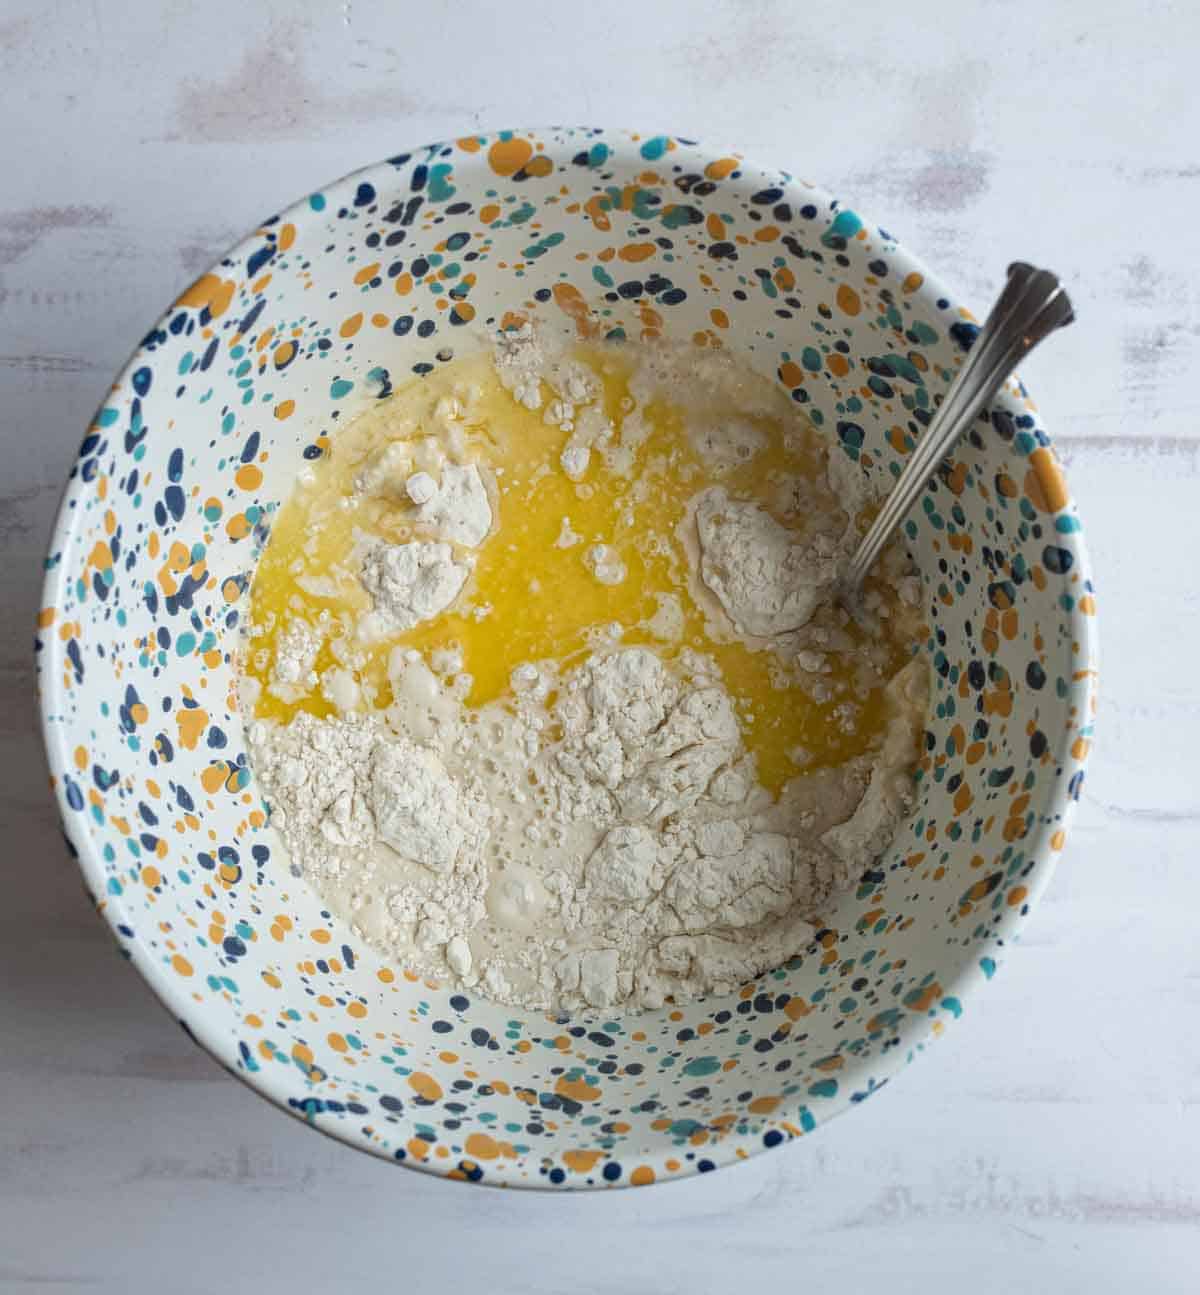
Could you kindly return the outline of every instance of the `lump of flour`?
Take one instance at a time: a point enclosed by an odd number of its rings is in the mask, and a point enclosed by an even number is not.
[[[467,837],[457,790],[437,756],[402,738],[376,744],[372,758],[369,795],[378,838],[402,857],[413,860],[439,873],[452,869]]]
[[[360,572],[361,585],[373,599],[373,611],[360,622],[359,637],[368,638],[395,635],[437,615],[452,604],[464,585],[469,573],[469,565],[456,559],[450,546],[445,542],[413,541],[405,544],[373,543],[367,546]]]
[[[274,662],[266,691],[286,702],[294,702],[304,695],[318,682],[314,667],[322,642],[322,636],[315,628],[299,617],[292,617],[278,636]]]
[[[724,487],[712,487],[696,496],[695,511],[701,553],[700,574],[704,584],[716,595],[737,630],[755,636],[775,636],[804,626],[820,604],[830,597],[840,571],[841,556],[837,542],[819,533],[808,542],[800,542],[795,534],[778,523],[757,503],[731,499]]]
[[[427,474],[416,474],[407,481],[408,496],[413,499],[413,484],[420,475],[427,478],[417,484],[419,504],[416,515],[418,525],[437,538],[467,547],[478,547],[487,536],[492,524],[492,511],[487,491],[476,464],[460,465],[448,462],[442,467],[440,484],[431,492],[432,478]]]

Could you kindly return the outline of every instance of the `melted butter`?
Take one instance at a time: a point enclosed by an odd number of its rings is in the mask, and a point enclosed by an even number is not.
[[[348,631],[369,600],[352,581],[343,581],[336,597],[314,596],[297,580],[331,575],[352,558],[356,527],[398,539],[386,514],[365,525],[361,509],[344,507],[366,458],[396,436],[398,426],[428,427],[435,402],[468,384],[475,390],[465,424],[469,455],[494,474],[498,498],[492,533],[475,553],[475,568],[455,608],[386,642],[353,647],[355,672],[371,705],[387,706],[391,699],[386,666],[392,648],[457,649],[474,683],[467,702],[477,706],[506,695],[514,666],[551,658],[569,667],[594,649],[600,627],[620,626],[620,643],[653,645],[668,659],[685,645],[715,660],[740,717],[746,747],[756,755],[760,781],[774,793],[800,771],[791,754],[803,747],[805,771],[839,764],[878,745],[886,720],[882,679],[866,689],[850,654],[831,654],[826,700],[815,701],[806,689],[782,678],[773,652],[764,646],[750,647],[719,626],[724,616],[690,585],[682,537],[689,499],[708,486],[720,483],[735,497],[768,501],[782,476],[822,474],[825,452],[814,429],[798,416],[748,418],[767,436],[767,446],[748,462],[715,476],[685,436],[683,409],[664,401],[641,410],[650,430],[627,477],[609,469],[594,450],[582,483],[569,479],[558,463],[569,434],[518,404],[498,382],[486,355],[453,362],[429,377],[409,384],[341,430],[311,477],[281,508],[256,573],[249,608],[253,634],[245,670],[262,684],[255,714],[285,722],[299,709],[324,717],[335,712],[318,687],[297,702],[284,702],[267,690],[276,635],[292,613],[314,621],[324,609]],[[618,350],[582,350],[578,356],[602,377],[605,411],[618,429],[628,408],[631,364]],[[613,548],[628,570],[622,584],[600,584],[585,562],[586,551],[599,542]],[[662,595],[673,596],[682,612],[682,637],[672,643],[658,639],[649,627]],[[888,676],[907,659],[908,642],[898,640],[888,647]],[[338,648],[327,641],[314,664],[318,673],[338,663]],[[836,709],[849,699],[859,707],[853,727],[839,723]],[[565,521],[580,540],[568,548],[557,545]],[[857,644],[862,634],[852,623],[844,629]]]

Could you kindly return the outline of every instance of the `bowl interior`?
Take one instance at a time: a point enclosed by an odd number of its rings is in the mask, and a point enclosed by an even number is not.
[[[48,753],[61,809],[91,892],[131,957],[177,1017],[227,1067],[311,1123],[394,1160],[467,1179],[538,1185],[623,1185],[703,1170],[800,1135],[880,1086],[962,1010],[966,990],[993,970],[1047,878],[1081,780],[1092,716],[1091,594],[1077,515],[1028,393],[1013,383],[934,480],[904,529],[924,577],[933,689],[916,809],[885,857],[835,906],[815,949],[729,997],[622,1019],[526,1014],[419,980],[357,941],[283,865],[248,767],[234,696],[234,664],[253,564],[298,473],[354,414],[401,383],[485,342],[506,321],[535,313],[548,329],[632,339],[662,336],[733,349],[784,385],[842,453],[884,480],[898,472],[975,333],[969,314],[885,232],[805,183],[675,139],[584,129],[477,136],[400,155],[332,185],[270,220],[189,288],[144,340],[86,433],[52,544],[38,643]]]

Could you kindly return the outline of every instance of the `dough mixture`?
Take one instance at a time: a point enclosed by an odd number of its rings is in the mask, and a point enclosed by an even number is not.
[[[566,348],[525,323],[501,333],[491,351],[456,361],[392,394],[338,432],[278,515],[254,582],[241,685],[251,766],[293,868],[354,931],[403,966],[519,1007],[645,1010],[727,990],[806,950],[823,906],[880,857],[909,807],[927,697],[919,582],[900,548],[884,553],[856,621],[830,598],[830,589],[872,506],[860,467],[824,440],[777,388],[720,351],[655,344]]]

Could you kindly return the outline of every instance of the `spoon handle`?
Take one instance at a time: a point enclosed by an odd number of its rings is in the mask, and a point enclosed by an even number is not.
[[[890,537],[924,489],[936,468],[1007,379],[1016,364],[1053,330],[1071,323],[1075,315],[1066,293],[1055,275],[1021,261],[1009,265],[1007,282],[971,347],[963,364],[879,512],[848,565],[843,581],[843,591],[850,599],[857,595],[864,579]]]

